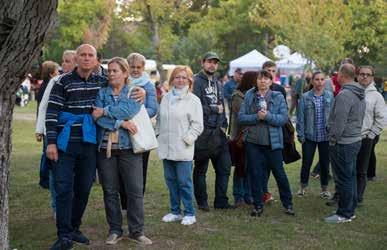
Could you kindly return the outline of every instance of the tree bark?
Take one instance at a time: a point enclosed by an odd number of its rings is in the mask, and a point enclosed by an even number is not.
[[[57,0],[16,0],[14,1],[0,0],[0,6],[2,6],[0,13],[0,30],[2,39],[0,45],[0,249],[9,250],[8,221],[8,202],[10,159],[12,148],[11,134],[12,130],[12,118],[15,101],[15,93],[24,77],[29,70],[33,62],[39,54],[45,38],[48,32],[53,26],[56,19]]]

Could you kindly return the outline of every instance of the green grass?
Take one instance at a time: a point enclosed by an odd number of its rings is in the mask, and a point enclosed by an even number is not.
[[[168,214],[169,198],[163,175],[161,163],[153,151],[149,167],[149,177],[145,201],[145,232],[155,243],[148,249],[387,249],[387,151],[387,136],[384,135],[377,147],[378,164],[377,169],[378,181],[368,184],[365,199],[365,205],[357,210],[357,219],[351,223],[339,225],[329,225],[323,222],[323,218],[332,213],[333,209],[324,205],[324,201],[319,198],[319,181],[311,180],[310,190],[307,196],[303,198],[294,197],[296,217],[288,217],[282,212],[280,202],[276,202],[266,209],[262,218],[253,218],[249,216],[250,208],[246,207],[232,211],[216,211],[212,209],[210,213],[197,212],[197,223],[189,227],[175,223],[167,224],[161,222],[162,215]],[[48,191],[38,187],[38,173],[41,150],[41,144],[34,141],[34,121],[23,121],[15,120],[13,126],[13,147],[10,182],[10,239],[11,249],[48,249],[56,237],[56,228],[51,213]],[[91,238],[92,244],[88,247],[78,246],[74,249],[122,249],[135,248],[136,246],[126,240],[121,241],[115,246],[111,247],[104,244],[108,228],[106,222],[102,197],[101,186],[97,184],[93,186],[81,230]],[[293,193],[298,189],[300,162],[286,166]],[[208,180],[209,202],[214,199],[214,171],[209,167]],[[278,200],[279,195],[272,176],[269,186]],[[230,177],[229,190],[229,197],[231,197],[232,182]]]

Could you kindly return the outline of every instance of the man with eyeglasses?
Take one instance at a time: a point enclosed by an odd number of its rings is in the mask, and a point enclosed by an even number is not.
[[[225,209],[236,208],[228,203],[227,190],[231,166],[231,161],[227,139],[225,132],[228,125],[225,117],[223,96],[221,84],[215,76],[220,60],[218,55],[213,52],[207,52],[203,57],[201,64],[202,70],[194,76],[193,93],[198,96],[201,102],[203,110],[203,115],[204,131],[198,138],[195,143],[193,179],[194,189],[194,194],[198,205],[198,209],[205,211],[209,211],[208,201],[208,197],[206,189],[206,175],[208,168],[209,161],[210,159],[215,170],[216,177],[215,182],[215,192],[214,209]]]
[[[376,89],[374,81],[374,70],[372,66],[360,66],[358,69],[358,73],[357,77],[358,81],[365,89],[365,93],[366,109],[361,132],[362,138],[360,151],[357,156],[357,193],[358,203],[362,203],[365,190],[366,189],[367,173],[370,158],[374,144],[376,144],[377,138],[381,133],[383,129],[383,111],[385,104],[382,96]]]

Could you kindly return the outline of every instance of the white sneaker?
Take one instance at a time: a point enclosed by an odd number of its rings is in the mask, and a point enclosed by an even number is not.
[[[105,243],[109,245],[113,245],[117,243],[118,243],[118,241],[122,240],[122,235],[119,235],[115,233],[113,233],[109,235],[105,242]]]
[[[184,216],[181,223],[183,225],[191,225],[195,223],[196,223],[196,217],[194,216]]]
[[[331,193],[328,191],[323,191],[320,193],[320,197],[323,199],[330,199],[331,197]]]
[[[164,222],[171,222],[178,221],[182,220],[182,216],[179,214],[180,215],[176,215],[174,214],[170,213],[166,215],[162,218],[163,223]]]

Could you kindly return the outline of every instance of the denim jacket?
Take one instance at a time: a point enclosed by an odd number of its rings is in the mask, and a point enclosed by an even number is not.
[[[282,126],[284,126],[288,120],[288,115],[287,106],[284,98],[281,93],[276,91],[272,91],[272,95],[270,100],[268,104],[268,111],[264,121],[266,121],[269,126],[269,130],[270,142],[272,150],[281,149],[283,148],[283,139]],[[252,126],[258,124],[259,119],[257,113],[253,111],[256,99],[256,88],[253,88],[246,92],[245,97],[240,110],[238,118],[240,125]],[[246,138],[247,134],[243,136]]]
[[[316,132],[315,125],[316,127],[315,114],[315,105],[313,99],[314,93],[313,89],[303,94],[299,101],[297,109],[297,121],[296,128],[298,140],[303,143],[306,139],[313,141],[317,140],[316,139]],[[324,90],[323,94],[324,102],[325,128],[327,125],[334,99],[333,94],[329,91]]]
[[[110,86],[100,89],[95,102],[96,107],[104,108],[104,116],[103,116],[96,120],[98,126],[97,133],[97,137],[98,149],[100,149],[103,139],[103,137],[106,131],[116,131],[118,128],[119,134],[119,149],[128,149],[132,148],[130,140],[129,133],[126,129],[120,127],[124,120],[129,120],[133,118],[140,110],[141,105],[132,99],[128,98],[128,93],[129,89],[126,84],[121,91],[117,101],[114,99],[113,92],[112,88]]]

